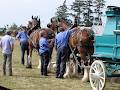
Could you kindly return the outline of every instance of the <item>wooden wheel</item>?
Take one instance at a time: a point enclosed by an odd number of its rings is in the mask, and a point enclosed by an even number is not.
[[[97,60],[93,62],[90,68],[89,77],[91,86],[93,89],[94,90],[103,90],[103,89],[105,85],[105,80],[106,76],[105,71],[105,66],[103,62],[99,60]]]

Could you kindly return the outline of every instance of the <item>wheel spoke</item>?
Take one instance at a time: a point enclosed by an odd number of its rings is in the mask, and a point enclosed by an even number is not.
[[[104,72],[103,71],[100,75],[100,79],[104,80],[105,78]]]
[[[95,63],[94,68],[97,72],[97,65]]]
[[[94,87],[96,87],[97,82],[96,78],[93,82]]]
[[[93,66],[92,69],[95,73],[96,71],[96,70]]]
[[[99,89],[97,90],[101,90],[102,86],[102,84],[103,83],[99,82]]]
[[[105,78],[101,76],[100,79],[102,80],[106,79]]]
[[[103,70],[100,64],[98,64],[98,72],[102,72]]]
[[[96,85],[96,89],[99,90],[99,82],[97,80]]]
[[[103,82],[100,78],[100,83],[102,88],[104,85],[104,80]]]
[[[91,73],[91,77],[93,81],[94,79],[95,81],[96,77],[95,73]]]
[[[100,76],[103,76],[104,78],[104,72],[102,72],[101,71]]]

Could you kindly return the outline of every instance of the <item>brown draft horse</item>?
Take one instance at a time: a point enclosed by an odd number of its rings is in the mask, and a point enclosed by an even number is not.
[[[47,35],[48,35],[48,39],[51,39],[55,37],[54,31],[52,29],[48,28],[39,28],[41,27],[37,24],[39,24],[39,20],[35,18],[32,17],[32,21],[28,23],[28,28],[29,28],[28,32],[29,36],[29,52],[27,64],[27,68],[31,68],[32,66],[31,60],[32,56],[32,53],[33,49],[36,49],[38,52],[39,48],[39,40],[41,36],[41,34],[43,30],[46,31]]]
[[[81,65],[84,64],[86,66],[90,65],[92,63],[92,59],[91,55],[93,54],[94,50],[93,42],[94,40],[94,34],[93,30],[87,27],[83,27],[83,30],[82,28],[78,28],[75,30],[74,31],[71,35],[69,39],[69,45],[73,51],[74,49],[75,51],[75,53],[79,53],[80,55],[80,61]],[[70,71],[70,65],[68,64],[70,64],[68,60],[67,65],[66,72],[64,76],[67,77],[65,76],[71,75],[68,73],[70,73],[69,69]],[[75,66],[74,68],[74,73],[75,75],[77,71],[75,71],[76,69],[75,68],[79,68]],[[74,64],[76,62],[75,60]]]
[[[91,55],[93,54],[94,50],[93,41],[94,43],[94,34],[93,30],[89,27],[77,28],[80,26],[76,26],[75,24],[71,27],[76,27],[73,29],[75,29],[73,33],[71,35],[69,39],[69,43],[70,47],[74,50],[75,48],[75,55],[77,53],[81,54],[79,55],[80,57],[80,61],[81,65],[85,65],[86,66],[91,64],[93,60],[92,59]],[[59,26],[60,21],[58,20],[55,20],[55,18],[53,18],[53,21],[55,21],[54,24],[54,26]],[[66,72],[67,74],[67,70],[69,72],[67,69],[66,67]],[[59,24],[58,22],[59,21]]]
[[[83,30],[82,28],[78,28],[75,30],[74,31],[71,35],[69,40],[69,44],[72,49],[75,49],[76,47],[77,52],[80,53],[81,63],[84,63],[86,65],[91,65],[92,61],[92,59],[91,55],[93,54],[94,50],[93,42],[94,40],[94,34],[93,30],[88,27],[83,27]],[[86,57],[87,55],[88,57],[89,58]],[[90,60],[87,60],[88,59]]]

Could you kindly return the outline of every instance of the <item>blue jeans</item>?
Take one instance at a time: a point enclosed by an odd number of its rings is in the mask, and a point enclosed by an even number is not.
[[[56,77],[63,77],[63,76],[65,72],[66,66],[66,61],[68,60],[69,52],[68,54],[69,48],[67,47],[61,47],[57,49],[57,58],[56,65],[57,63],[56,73]]]
[[[25,60],[24,62],[25,51],[27,51],[27,57],[29,54],[29,43],[27,42],[22,42],[20,43],[21,49],[21,64],[25,65],[24,64]]]
[[[50,57],[49,51],[45,51],[44,53],[40,54],[41,62],[41,74],[47,76],[47,68],[49,63]]]
[[[10,77],[12,74],[12,54],[5,54],[3,53],[2,68],[2,74],[5,75],[6,75],[6,66],[7,66],[8,74]],[[7,64],[7,65],[6,65],[6,64]]]

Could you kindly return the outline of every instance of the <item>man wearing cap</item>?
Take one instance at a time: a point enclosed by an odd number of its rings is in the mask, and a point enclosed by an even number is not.
[[[29,46],[28,40],[29,38],[27,32],[27,28],[24,26],[21,27],[21,32],[18,33],[16,37],[20,42],[21,50],[21,64],[25,65],[24,64],[25,60],[24,62],[24,56],[26,50],[27,52],[27,57],[29,54],[29,50],[28,46]]]
[[[56,36],[55,41],[55,45],[57,52],[57,58],[56,62],[57,66],[56,71],[56,78],[63,78],[63,76],[65,72],[66,66],[66,62],[68,58],[69,54],[69,48],[68,43],[69,37],[73,30],[70,28],[71,24],[71,21],[66,19],[62,19],[59,24],[60,30],[60,31]]]
[[[47,68],[49,63],[50,57],[50,50],[53,46],[54,39],[53,41],[52,39],[50,43],[48,43],[47,38],[47,32],[44,31],[44,29],[41,33],[41,36],[39,42],[39,48],[40,46],[39,50],[41,61],[41,75],[48,76],[47,72]]]
[[[8,70],[7,68],[8,72],[8,75],[11,76],[12,76],[12,54],[14,46],[14,41],[12,37],[9,35],[11,34],[10,31],[6,31],[6,32],[5,36],[3,36],[0,42],[0,46],[2,50],[2,58],[3,56],[2,65],[2,74],[5,75],[6,75],[7,71],[6,73],[6,66],[7,66]],[[6,64],[7,64],[7,65],[6,65]]]

